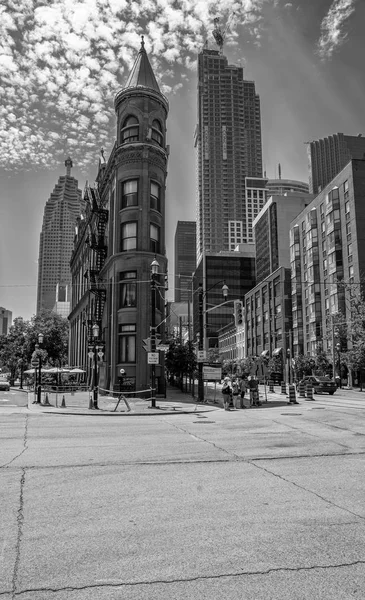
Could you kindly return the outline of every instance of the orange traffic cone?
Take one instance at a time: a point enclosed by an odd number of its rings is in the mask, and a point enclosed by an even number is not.
[[[48,397],[48,392],[47,394],[46,392],[45,397],[43,404],[45,406],[50,406],[49,398]]]
[[[66,408],[65,397],[63,394],[61,405],[61,408]]]

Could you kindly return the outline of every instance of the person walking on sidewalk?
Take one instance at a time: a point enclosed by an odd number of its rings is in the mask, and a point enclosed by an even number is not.
[[[240,408],[242,409],[246,408],[244,404],[244,402],[245,394],[248,388],[248,385],[246,379],[243,377],[242,377],[239,384],[240,394],[240,399],[241,397],[240,404]]]
[[[237,409],[239,407],[238,401],[240,393],[240,388],[238,378],[235,378],[232,384],[233,406]]]
[[[232,392],[231,381],[229,377],[225,377],[223,383],[222,390],[223,400],[224,410],[230,410],[230,405],[232,396]]]
[[[258,381],[255,377],[251,376],[249,380],[250,400],[250,407],[255,406],[259,406],[259,398]]]

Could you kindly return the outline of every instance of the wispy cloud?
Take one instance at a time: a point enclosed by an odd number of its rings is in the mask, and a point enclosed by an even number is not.
[[[102,3],[97,0],[51,0],[41,4],[36,0],[6,0],[0,9],[0,167],[7,169],[28,169],[53,167],[63,162],[65,154],[71,154],[76,165],[85,171],[95,160],[95,156],[101,147],[110,147],[115,136],[115,122],[113,98],[117,90],[125,81],[140,46],[140,35],[145,34],[146,47],[160,81],[161,91],[171,95],[180,88],[182,79],[196,66],[196,55],[208,37],[214,45],[211,35],[214,17],[235,14],[229,41],[234,45],[237,29],[243,27],[254,36],[259,35],[258,28],[262,7],[269,0],[221,0],[218,9],[216,0],[106,0]]]
[[[335,50],[346,40],[347,35],[344,31],[345,22],[355,10],[356,0],[334,0],[321,24],[321,35],[317,45],[318,54],[323,59],[330,58]]]

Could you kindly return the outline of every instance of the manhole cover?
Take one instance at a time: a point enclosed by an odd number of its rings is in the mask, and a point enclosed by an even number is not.
[[[281,415],[288,416],[299,416],[303,414],[301,413],[281,413]]]
[[[202,424],[208,424],[215,423],[214,421],[210,421],[206,420],[208,421],[203,421]],[[192,423],[200,423],[200,421],[195,421]]]
[[[312,410],[325,410],[325,407],[313,407]]]

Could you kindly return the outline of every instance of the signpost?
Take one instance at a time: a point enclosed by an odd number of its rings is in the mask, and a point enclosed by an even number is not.
[[[222,378],[222,368],[220,367],[213,367],[203,365],[203,378],[204,380],[213,381],[220,381]]]
[[[148,364],[153,365],[158,365],[159,363],[159,352],[148,352],[147,356],[147,360]]]
[[[197,350],[197,361],[200,362],[204,362],[206,355],[204,350]]]

